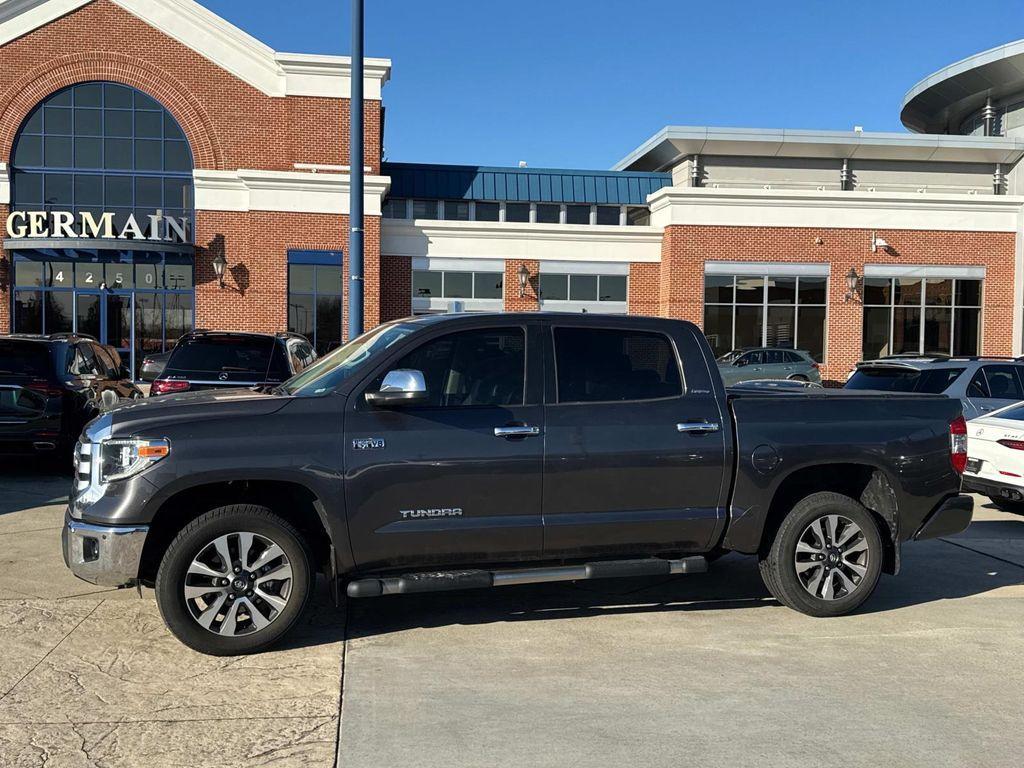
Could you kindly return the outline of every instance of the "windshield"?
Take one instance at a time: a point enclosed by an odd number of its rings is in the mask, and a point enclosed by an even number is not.
[[[168,361],[167,372],[176,371],[201,372],[237,372],[254,373],[263,376],[268,370],[275,342],[273,338],[260,336],[209,336],[185,340],[176,347]]]
[[[743,354],[743,350],[733,350],[723,355],[717,359],[717,362],[722,363],[732,363],[736,359],[742,354]]]
[[[936,394],[944,392],[963,372],[964,368],[917,369],[897,367],[865,367],[857,370],[845,384],[845,389],[903,392],[929,393]]]
[[[37,342],[14,340],[0,340],[0,375],[20,375],[36,377],[48,377],[50,366],[49,350],[46,345]]]
[[[280,390],[287,394],[305,396],[316,396],[332,391],[341,383],[359,369],[363,363],[416,330],[417,326],[410,323],[398,322],[380,326],[345,344],[319,360],[304,371],[284,384]]]

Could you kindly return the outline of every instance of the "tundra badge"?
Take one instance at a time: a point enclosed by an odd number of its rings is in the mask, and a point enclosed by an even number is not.
[[[462,508],[427,508],[423,509],[400,510],[400,514],[404,519],[413,518],[435,517],[462,516],[463,512]]]

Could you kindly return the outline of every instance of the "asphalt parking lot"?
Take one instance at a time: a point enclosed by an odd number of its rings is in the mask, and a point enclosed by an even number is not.
[[[364,601],[336,612],[322,588],[314,609],[287,646],[261,656],[217,659],[196,654],[175,641],[163,626],[151,591],[107,591],[76,580],[64,569],[58,546],[67,480],[29,466],[0,472],[0,766],[419,766],[562,766],[675,765],[693,762],[708,766],[1018,766],[1024,742],[1024,520],[977,503],[974,525],[960,537],[906,546],[902,575],[884,578],[873,600],[858,615],[825,621],[806,618],[777,605],[761,586],[753,560],[727,557],[702,576],[582,585],[560,584]]]

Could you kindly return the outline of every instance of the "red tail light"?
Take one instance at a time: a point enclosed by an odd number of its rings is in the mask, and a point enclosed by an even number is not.
[[[26,389],[39,393],[46,397],[57,397],[62,395],[63,390],[44,379],[37,379],[31,381],[24,385]]]
[[[1003,439],[996,442],[1000,443],[999,444],[1011,449],[1016,450],[1024,450],[1024,440]]]
[[[956,418],[950,425],[950,450],[951,462],[954,469],[958,474],[962,474],[965,470],[967,462],[967,433],[965,420],[962,415]]]
[[[819,363],[814,362],[812,366],[814,369],[820,372],[822,369],[822,365]]]
[[[156,379],[152,384],[150,394],[154,396],[171,393],[181,392],[189,390],[190,386],[189,381],[169,380]]]

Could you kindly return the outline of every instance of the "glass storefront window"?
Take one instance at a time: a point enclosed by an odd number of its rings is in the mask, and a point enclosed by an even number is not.
[[[413,299],[427,299],[436,298],[451,299],[502,299],[504,273],[484,271],[470,272],[445,270],[413,270]]]
[[[568,301],[584,303],[613,302],[626,303],[628,296],[628,279],[626,275],[586,274],[562,274],[541,272],[539,280],[540,297],[542,302],[561,301]],[[620,308],[611,308],[607,311],[615,311]]]
[[[821,276],[764,275],[729,275],[707,274],[704,285],[704,332],[717,357],[743,347],[778,347],[807,350],[817,362],[824,362],[826,334],[826,299],[828,278]]]
[[[977,279],[897,277],[893,278],[866,278],[864,282],[863,359],[870,359],[893,354],[973,355],[979,354],[979,328],[982,297],[982,281]]]
[[[321,356],[341,344],[342,338],[342,294],[343,290],[342,257],[341,252],[313,251],[290,251],[288,274],[288,331],[301,334],[309,340]]]

